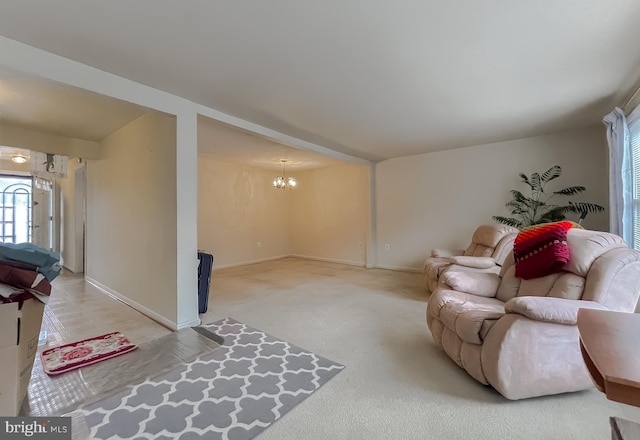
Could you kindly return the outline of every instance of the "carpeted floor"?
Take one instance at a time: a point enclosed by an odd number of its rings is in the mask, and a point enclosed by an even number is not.
[[[640,422],[640,409],[608,401],[596,390],[513,402],[475,381],[459,368],[433,343],[425,321],[426,299],[421,274],[363,268],[291,258],[213,272],[208,313],[201,316],[204,323],[210,323],[229,316],[342,364],[347,368],[259,436],[258,440],[407,439],[547,439],[578,440],[611,438],[608,417],[613,415]]]
[[[266,334],[237,321],[228,318],[204,327],[225,339],[222,345],[216,350],[169,372],[136,384],[97,402],[85,406],[72,414],[75,430],[85,432],[84,437],[75,432],[74,438],[108,439],[211,440],[247,440],[253,438],[305,399],[342,370],[344,366]]]

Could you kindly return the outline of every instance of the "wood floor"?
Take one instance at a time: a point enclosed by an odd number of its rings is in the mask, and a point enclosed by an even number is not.
[[[65,271],[52,282],[52,293],[48,304],[45,308],[42,326],[42,330],[47,331],[47,344],[39,349],[49,348],[115,331],[119,331],[126,335],[135,345],[169,334],[170,330],[121,302],[111,297],[92,285],[84,281],[82,274],[75,274]]]

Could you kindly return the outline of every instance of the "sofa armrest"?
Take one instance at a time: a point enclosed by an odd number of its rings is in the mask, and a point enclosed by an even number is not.
[[[453,290],[478,296],[489,297],[495,297],[500,281],[500,275],[493,273],[469,272],[462,270],[449,270],[441,275],[441,282]]]
[[[488,257],[461,256],[460,256],[453,256],[450,261],[454,264],[471,268],[486,269],[496,266],[496,262],[494,258]]]
[[[579,300],[573,300],[561,298],[528,296],[524,296],[511,299],[505,303],[505,313],[514,313],[522,315],[533,320],[563,324],[568,325],[576,325],[578,310],[583,308],[607,310],[607,307],[599,303],[593,301]]]
[[[431,255],[432,257],[443,258],[449,258],[455,256],[460,256],[464,254],[464,250],[460,250],[440,249],[432,249],[431,251]]]

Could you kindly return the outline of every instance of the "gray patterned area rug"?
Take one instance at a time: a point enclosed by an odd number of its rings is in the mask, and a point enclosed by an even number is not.
[[[344,366],[228,318],[203,327],[224,338],[224,344],[214,352],[167,373],[135,385],[123,391],[80,409],[72,414],[76,432],[84,432],[87,438],[98,439],[219,440],[237,440],[253,438],[341,371]]]

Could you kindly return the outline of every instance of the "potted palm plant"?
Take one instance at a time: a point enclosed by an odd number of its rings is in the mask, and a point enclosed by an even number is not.
[[[575,202],[569,201],[565,204],[560,205],[552,204],[551,200],[559,196],[574,196],[587,190],[585,186],[572,186],[550,192],[545,190],[548,183],[560,177],[562,169],[559,165],[555,165],[542,174],[533,173],[529,176],[519,173],[522,182],[528,186],[529,192],[529,197],[517,190],[511,190],[512,200],[506,203],[512,217],[496,216],[492,217],[495,221],[515,227],[522,228],[537,224],[553,222],[565,220],[567,214],[574,213],[578,215],[578,224],[582,221],[588,213],[604,211],[604,207],[597,204],[586,202]]]

